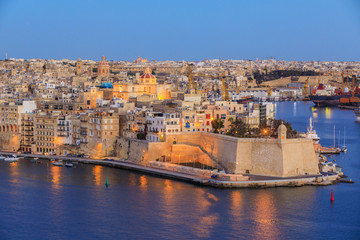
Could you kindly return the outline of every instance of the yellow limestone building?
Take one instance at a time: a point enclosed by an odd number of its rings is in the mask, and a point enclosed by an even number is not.
[[[138,81],[133,82],[129,83],[114,83],[112,93],[106,97],[111,98],[115,97],[120,98],[127,100],[131,97],[136,97],[145,95],[149,96],[154,99],[158,99],[162,100],[171,98],[171,84],[157,84],[157,79],[151,72],[153,71],[149,68],[146,68],[144,74],[139,77]]]

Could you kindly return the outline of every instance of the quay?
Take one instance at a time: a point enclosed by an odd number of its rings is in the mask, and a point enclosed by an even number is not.
[[[263,176],[247,174],[243,174],[250,180],[242,181],[231,181],[206,178],[190,174],[172,171],[151,166],[147,166],[118,160],[108,160],[90,159],[77,157],[57,156],[50,156],[34,154],[28,154],[8,152],[0,152],[3,155],[14,155],[30,158],[38,158],[42,160],[46,159],[51,160],[59,160],[77,162],[87,164],[99,165],[124,169],[158,176],[187,182],[199,185],[221,188],[257,188],[280,187],[298,187],[307,185],[320,186],[335,184],[337,183],[338,176],[337,174],[311,175],[292,177],[288,177],[284,178],[280,177]]]

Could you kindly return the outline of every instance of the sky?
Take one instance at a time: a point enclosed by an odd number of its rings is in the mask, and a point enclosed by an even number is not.
[[[129,0],[0,0],[0,59],[4,59],[6,51],[9,58],[77,59],[78,57],[85,59],[100,60],[103,55],[109,60],[122,60],[133,61],[139,56],[153,60],[175,60],[198,61],[205,59],[267,59],[307,61],[360,61],[360,0],[205,0],[165,0],[161,1]]]

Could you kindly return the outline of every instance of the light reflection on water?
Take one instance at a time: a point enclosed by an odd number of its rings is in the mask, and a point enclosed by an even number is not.
[[[143,175],[141,176],[140,177],[140,189],[144,191],[146,191],[148,186],[148,183],[147,176]]]
[[[50,166],[51,181],[53,184],[53,188],[57,189],[61,189],[61,187],[60,180],[62,167],[56,166]]]
[[[255,197],[254,208],[254,212],[253,214],[255,222],[255,227],[253,230],[256,239],[278,239],[278,229],[276,223],[278,221],[276,213],[276,208],[274,202],[274,198],[273,194],[263,190],[258,192]]]
[[[195,220],[198,224],[193,224],[193,231],[196,236],[200,238],[206,238],[210,237],[215,227],[218,223],[219,218],[218,214],[211,211],[210,210],[218,201],[217,197],[211,193],[207,192],[202,188],[198,188],[195,193],[195,201],[198,213]]]
[[[12,177],[10,181],[12,182],[10,183],[18,183],[18,177],[19,173],[18,168],[18,162],[11,162],[9,163],[10,169],[10,173]]]
[[[93,172],[95,183],[95,185],[99,186],[100,184],[101,186],[102,172],[103,167],[99,165],[97,165],[93,167]]]
[[[331,119],[332,117],[332,111],[333,113],[332,108],[326,107],[325,110],[325,118],[327,119]]]

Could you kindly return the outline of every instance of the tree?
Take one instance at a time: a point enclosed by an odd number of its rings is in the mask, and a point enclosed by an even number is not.
[[[144,140],[146,140],[146,137],[144,133],[138,133],[137,135],[137,139]]]
[[[224,122],[220,119],[216,119],[211,122],[211,123],[214,130],[214,133],[219,133],[219,130],[224,127]]]
[[[292,125],[288,122],[282,119],[273,119],[271,123],[272,129],[273,129],[272,134],[271,136],[276,137],[277,137],[277,130],[278,128],[281,124],[282,123],[286,126],[287,130],[287,138],[296,138],[297,136],[297,131],[294,129],[293,131]]]
[[[231,123],[230,128],[226,134],[227,135],[241,138],[246,137],[250,134],[249,133],[250,129],[248,127],[242,120],[238,119],[234,121],[232,121],[232,125]]]

